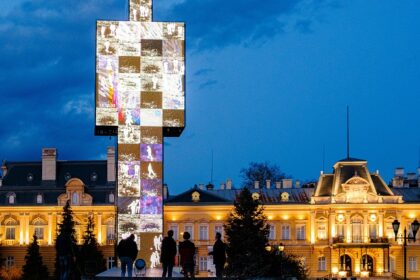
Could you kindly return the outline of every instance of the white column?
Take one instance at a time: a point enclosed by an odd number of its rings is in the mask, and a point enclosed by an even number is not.
[[[52,245],[52,213],[48,213],[48,226],[47,224],[48,228],[48,245]]]
[[[30,241],[29,234],[30,229],[29,224],[29,213],[25,213],[25,241],[26,244],[29,244]]]
[[[379,213],[378,225],[379,223],[378,229],[378,233],[379,237],[383,237],[384,233],[384,223],[383,219],[384,213],[385,212],[381,211]]]
[[[311,231],[310,240],[311,244],[314,244],[315,242],[315,211],[311,211],[310,218],[310,225]]]
[[[23,245],[24,241],[24,234],[25,224],[24,213],[20,213],[19,222],[19,244]]]
[[[369,239],[369,230],[368,217],[369,213],[365,211],[363,211],[363,242],[367,243]]]
[[[330,215],[330,217],[329,222],[330,220],[329,229],[329,243],[331,243],[333,242],[333,238],[336,237],[336,231],[335,224],[336,216],[335,211],[332,211]]]
[[[98,242],[101,246],[102,242],[102,216],[101,214],[103,213],[98,213],[97,216],[97,225],[98,229],[96,230],[98,230],[97,234],[98,238]]]
[[[351,232],[350,215],[350,211],[348,211],[345,216],[346,216],[346,241],[347,243],[351,243]]]

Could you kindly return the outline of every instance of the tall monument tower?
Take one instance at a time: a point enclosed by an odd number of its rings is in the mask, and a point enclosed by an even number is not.
[[[182,132],[185,124],[185,36],[184,23],[166,22],[152,22],[152,0],[129,0],[129,21],[97,21],[96,44],[96,104],[95,135],[110,135],[118,137],[117,176],[117,204],[118,208],[117,227],[118,241],[133,233],[140,250],[139,257],[145,259],[149,267],[154,267],[159,264],[160,245],[163,228],[163,200],[162,193],[163,171],[163,137],[179,136]]]

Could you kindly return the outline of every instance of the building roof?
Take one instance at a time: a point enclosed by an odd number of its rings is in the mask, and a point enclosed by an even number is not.
[[[8,162],[5,164],[7,168],[7,174],[2,179],[2,185],[0,188],[0,205],[8,205],[7,200],[8,195],[12,193],[16,194],[16,206],[31,205],[39,205],[36,202],[36,196],[40,193],[43,197],[43,202],[41,205],[57,205],[58,196],[66,192],[66,182],[72,178],[79,178],[85,185],[85,193],[90,194],[93,200],[93,204],[113,204],[108,202],[108,194],[115,191],[115,182],[107,182],[107,160],[100,160],[96,161],[56,161],[56,181],[42,181],[42,162]]]
[[[237,196],[242,189],[222,189],[204,190],[194,187],[181,194],[173,196],[165,201],[165,205],[192,205],[196,204],[200,205],[205,204],[226,204],[231,205],[235,201]],[[310,204],[310,197],[312,196],[314,189],[312,188],[298,188],[270,189],[262,188],[260,189],[250,189],[251,193],[258,193],[263,204]],[[197,202],[193,202],[192,195],[195,191],[200,193],[200,200]],[[288,193],[288,200],[282,200],[280,196],[284,193]]]

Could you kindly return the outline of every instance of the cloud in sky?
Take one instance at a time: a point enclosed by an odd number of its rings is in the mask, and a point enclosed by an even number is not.
[[[326,6],[332,7],[332,1],[324,0],[263,0],[246,0],[236,1],[214,0],[186,0],[172,6],[168,13],[169,18],[182,21],[186,21],[188,29],[187,35],[192,47],[200,49],[219,49],[230,45],[237,44],[258,45],[263,41],[271,38],[285,31],[286,22],[296,20],[289,18],[294,15],[305,15],[308,10],[314,11]],[[303,23],[308,27],[315,18],[307,18],[300,21],[299,26],[302,26],[298,31],[302,31],[307,32],[308,28],[302,28]]]

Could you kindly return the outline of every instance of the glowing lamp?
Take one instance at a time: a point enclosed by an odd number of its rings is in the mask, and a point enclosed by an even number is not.
[[[369,278],[369,271],[361,271],[360,274],[361,278]]]
[[[373,222],[376,221],[376,217],[377,219],[376,214],[372,213],[370,216],[370,220]]]
[[[344,215],[340,213],[339,215],[338,213],[337,219],[339,222],[343,222],[344,220]]]
[[[343,270],[342,270],[338,272],[338,275],[343,278],[345,278],[347,275],[347,271]]]
[[[332,273],[335,274],[339,273],[338,272],[338,268],[337,267],[333,267],[332,269]]]

